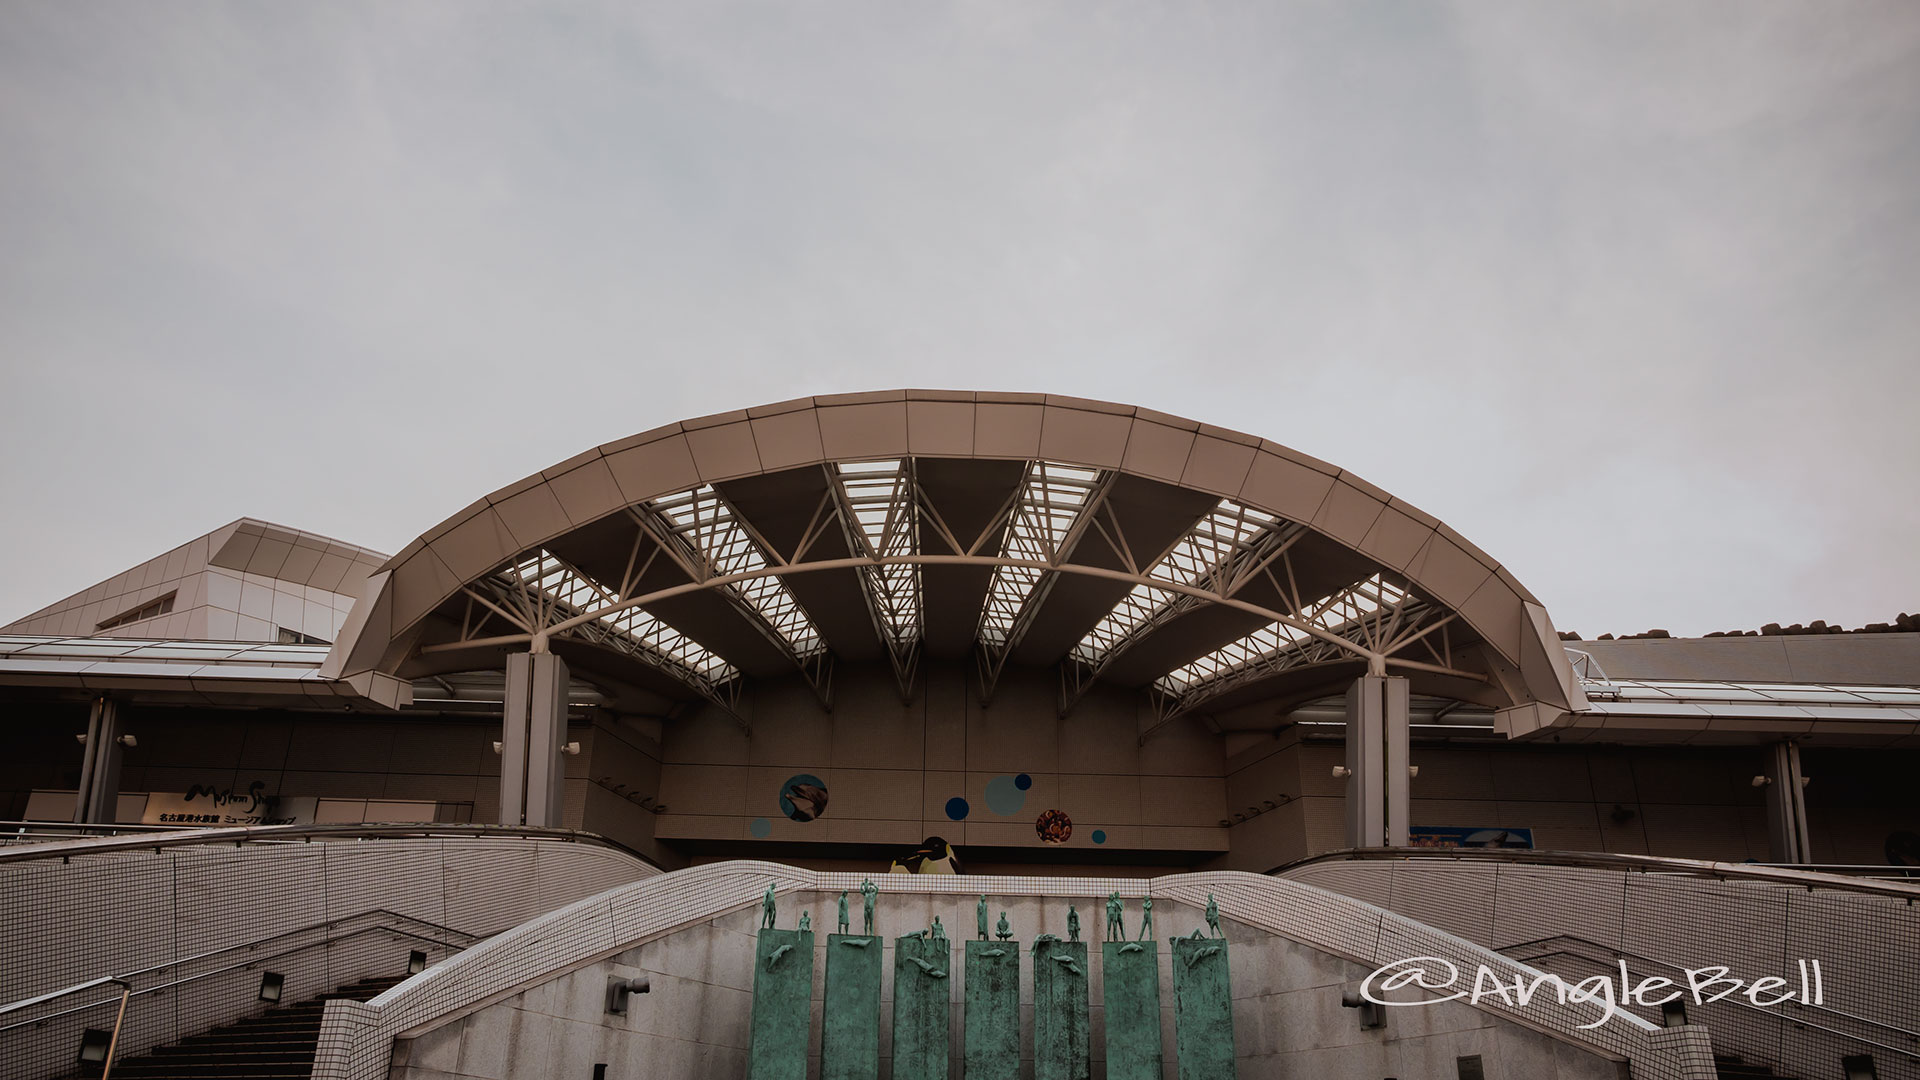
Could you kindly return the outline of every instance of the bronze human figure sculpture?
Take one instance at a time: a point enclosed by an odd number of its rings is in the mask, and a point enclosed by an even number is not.
[[[976,908],[977,938],[981,940],[988,940],[989,936],[987,898],[983,893],[978,900]]]
[[[844,935],[848,933],[850,928],[848,904],[848,892],[844,890],[839,894],[837,918],[837,932]]]
[[[1149,895],[1143,899],[1143,921],[1138,939],[1143,941],[1151,938],[1153,927],[1152,917],[1153,901]]]
[[[764,894],[762,904],[762,929],[770,929],[775,928],[775,922],[777,906],[775,896],[775,886],[770,883]]]
[[[863,898],[863,918],[864,922],[863,933],[870,937],[874,932],[875,899],[877,894],[877,888],[871,880],[867,879],[863,883],[861,890]]]
[[[1217,902],[1213,894],[1209,893],[1205,912],[1205,916],[1212,937],[1224,937],[1220,924],[1220,914]]]
[[[996,935],[1001,941],[1009,940],[1012,936],[1010,925],[1006,912],[1002,910],[997,925],[997,931]]]
[[[798,930],[803,933],[807,933],[811,931],[810,918],[810,912],[802,910],[798,925]]]
[[[1126,941],[1122,917],[1123,906],[1117,890],[1109,894],[1106,903],[1106,940],[1115,941]]]
[[[1079,941],[1080,921],[1077,912],[1077,908],[1070,906],[1067,921],[1068,932],[1070,941]]]
[[[939,943],[945,948],[947,941],[944,931],[944,928],[938,915],[936,915],[930,929],[930,936],[932,940]]]

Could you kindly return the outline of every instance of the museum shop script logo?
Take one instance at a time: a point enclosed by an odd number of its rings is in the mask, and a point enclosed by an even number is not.
[[[1424,956],[1395,961],[1374,971],[1362,983],[1360,993],[1368,1001],[1381,1006],[1423,1006],[1464,999],[1473,1006],[1495,999],[1513,1008],[1525,1008],[1542,994],[1564,1006],[1587,1005],[1599,1010],[1599,1018],[1579,1028],[1594,1029],[1617,1016],[1622,1006],[1638,1005],[1657,1008],[1683,999],[1702,1006],[1738,995],[1754,1006],[1766,1008],[1796,1001],[1817,1006],[1825,1003],[1820,961],[1798,960],[1798,988],[1787,978],[1769,976],[1750,981],[1735,977],[1727,965],[1684,970],[1680,981],[1660,977],[1632,978],[1623,959],[1616,973],[1569,982],[1554,974],[1515,974],[1505,980],[1487,965],[1479,965],[1470,989],[1455,989],[1462,985],[1459,969],[1444,957]],[[1391,1001],[1385,995],[1409,988],[1443,996]]]

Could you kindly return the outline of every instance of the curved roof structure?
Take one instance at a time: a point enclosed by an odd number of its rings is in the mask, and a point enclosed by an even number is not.
[[[1151,700],[1161,720],[1279,698],[1298,702],[1339,690],[1359,672],[1408,674],[1419,691],[1504,708],[1578,709],[1585,703],[1544,609],[1500,564],[1438,520],[1339,468],[1266,440],[1135,407],[1058,396],[897,390],[803,399],[684,421],[595,448],[482,498],[420,537],[373,574],[324,670],[336,678],[373,672],[401,677],[499,666],[506,651],[550,649],[653,709],[703,701],[731,710],[743,681],[800,676],[830,709],[834,664],[887,664],[907,697],[923,657],[974,657],[985,696],[1008,665],[1059,669],[1063,714],[1096,682],[1133,689]]]

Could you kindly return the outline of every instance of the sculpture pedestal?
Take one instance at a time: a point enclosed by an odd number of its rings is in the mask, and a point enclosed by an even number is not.
[[[949,1074],[950,1056],[951,949],[947,942],[913,936],[896,938],[893,1009],[892,1076],[895,1080],[946,1080]]]
[[[964,1074],[968,1080],[1019,1080],[1020,1048],[1019,984],[1020,946],[1014,941],[969,940],[965,944]]]
[[[1034,1080],[1090,1080],[1090,1047],[1088,943],[1052,940],[1034,944]]]
[[[814,947],[812,931],[760,929],[756,944],[750,1044],[750,1074],[753,1080],[806,1080]]]
[[[1159,980],[1158,945],[1156,941],[1129,942],[1103,942],[1103,989],[1105,1016],[1107,1077],[1111,1080],[1163,1080]]]
[[[879,936],[833,934],[828,937],[822,1031],[820,1080],[878,1080],[883,944]]]
[[[1227,941],[1222,938],[1182,938],[1173,940],[1172,961],[1179,1080],[1231,1080],[1236,1074]]]

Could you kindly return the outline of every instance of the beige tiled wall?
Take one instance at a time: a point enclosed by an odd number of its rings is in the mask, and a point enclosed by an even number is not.
[[[1074,822],[1067,848],[1089,853],[1142,849],[1202,853],[1224,849],[1226,810],[1221,740],[1198,721],[1175,721],[1140,744],[1143,717],[1136,697],[1120,694],[1091,693],[1067,720],[1057,716],[1056,685],[1051,674],[1008,671],[990,704],[983,704],[967,666],[931,663],[923,674],[934,687],[904,705],[885,670],[855,669],[836,672],[836,707],[828,714],[794,683],[756,689],[742,710],[752,726],[751,736],[719,710],[708,709],[666,726],[660,796],[669,809],[657,822],[662,840],[750,842],[755,821],[764,818],[769,841],[881,844],[909,849],[931,834],[973,847],[1044,848],[1034,826],[1043,810],[1062,809]],[[781,785],[797,772],[819,776],[829,789],[828,810],[819,820],[802,823],[784,817],[776,803]],[[1000,815],[988,804],[987,787],[996,777],[1024,774],[1031,780],[1017,811]],[[955,796],[966,799],[971,810],[964,820],[949,819],[945,805]],[[1093,831],[1105,833],[1105,843],[1094,844]]]

